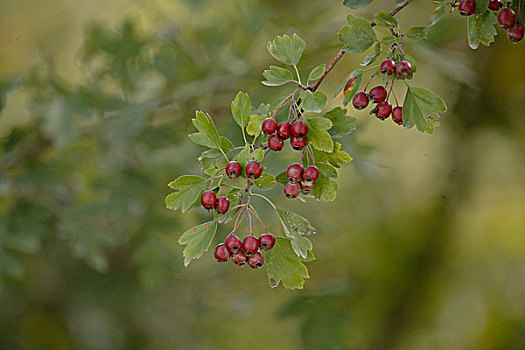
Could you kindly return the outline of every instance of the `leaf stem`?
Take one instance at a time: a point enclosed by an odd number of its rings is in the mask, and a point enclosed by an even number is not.
[[[276,208],[274,204],[265,196],[261,194],[255,193],[251,194],[254,196],[255,196],[265,199],[272,207],[275,211],[276,209]]]
[[[302,84],[300,76],[299,71],[296,65],[293,65],[294,68],[297,76],[298,78],[299,85],[303,85]]]

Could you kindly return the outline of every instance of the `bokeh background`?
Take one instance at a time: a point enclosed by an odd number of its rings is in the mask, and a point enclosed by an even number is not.
[[[450,106],[434,136],[404,129],[389,121],[383,122],[349,108],[349,114],[357,118],[358,130],[345,138],[344,147],[355,159],[340,171],[340,190],[335,202],[308,205],[284,200],[279,187],[269,193],[280,205],[309,217],[319,233],[313,238],[317,260],[308,264],[311,277],[300,292],[270,288],[264,272],[215,263],[210,252],[184,269],[177,239],[185,229],[205,220],[208,215],[200,209],[183,215],[164,208],[167,183],[181,174],[199,174],[199,148],[185,137],[193,131],[190,120],[197,108],[211,113],[222,133],[239,142],[239,134],[230,117],[229,104],[239,89],[249,93],[254,105],[274,99],[291,88],[268,88],[260,84],[264,68],[275,63],[264,47],[277,34],[297,32],[308,44],[299,68],[307,72],[316,65],[329,62],[339,48],[335,32],[344,25],[347,10],[340,1],[226,0],[0,0],[0,303],[0,349],[477,349],[525,349],[525,43],[512,45],[500,29],[494,45],[473,50],[467,48],[465,19],[454,12],[430,30],[429,40],[405,48],[419,63],[413,83],[439,93]],[[429,1],[415,1],[397,16],[403,27],[427,23],[434,5]],[[363,57],[346,55],[321,86],[330,95]],[[378,0],[371,7],[354,12],[369,18],[377,9],[391,10],[395,1]],[[275,233],[281,232],[277,217],[261,203],[263,217]],[[288,152],[275,167],[282,167],[293,158]],[[220,241],[228,231],[222,227],[215,238]]]

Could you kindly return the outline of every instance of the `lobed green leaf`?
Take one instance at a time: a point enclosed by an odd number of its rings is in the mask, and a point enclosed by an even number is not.
[[[192,259],[199,259],[205,251],[207,251],[215,235],[217,227],[217,221],[210,221],[194,227],[184,232],[178,241],[179,244],[187,246],[183,249],[184,265],[188,266]]]
[[[305,41],[301,39],[295,32],[291,38],[287,35],[280,36],[276,36],[273,41],[267,43],[267,48],[269,52],[274,58],[283,63],[290,65],[297,65],[302,55],[306,46]]]

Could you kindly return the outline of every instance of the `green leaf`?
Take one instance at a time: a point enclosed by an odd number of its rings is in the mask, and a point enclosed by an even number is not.
[[[489,12],[488,7],[489,1],[491,0],[475,0],[476,6],[475,10],[473,14],[473,15],[478,16],[486,12]]]
[[[168,195],[165,200],[167,209],[176,210],[180,208],[183,213],[191,209],[200,197],[201,193],[209,187],[211,182],[211,178],[206,180],[202,177],[191,175],[184,175],[169,183],[169,186],[173,189],[177,191]],[[217,176],[214,180],[213,188],[215,188],[220,176]]]
[[[495,24],[497,23],[496,15],[490,11],[486,11],[483,15],[479,16],[472,15],[468,17],[467,26],[467,30],[468,40],[469,46],[473,49],[477,49],[480,43],[487,46],[494,42],[494,38],[497,33],[495,28]]]
[[[293,74],[290,70],[283,68],[275,66],[270,66],[270,69],[263,71],[263,75],[266,80],[262,82],[263,85],[270,86],[279,86],[285,84],[289,82],[294,82]]]
[[[336,199],[337,191],[339,187],[336,181],[330,178],[320,174],[318,179],[316,180],[314,189],[311,193],[313,194],[315,198],[325,201],[332,201]]]
[[[394,29],[398,28],[398,23],[396,19],[389,13],[385,11],[381,11],[377,13],[376,13],[374,17],[374,19],[377,25],[389,28],[393,28]]]
[[[183,249],[184,265],[188,266],[192,259],[199,259],[205,251],[207,251],[215,235],[217,227],[217,221],[210,221],[194,227],[184,232],[178,241],[179,244],[187,246]]]
[[[397,41],[397,38],[395,36],[391,35],[387,35],[381,39],[381,43],[388,45],[390,45]]]
[[[262,131],[262,124],[267,117],[267,116],[263,114],[258,114],[260,115],[252,115],[246,128],[247,133],[252,136],[259,136]]]
[[[330,152],[325,152],[314,149],[314,155],[317,162],[321,162],[328,163],[332,165],[337,168],[338,168],[343,164],[350,162],[352,158],[349,154],[341,150],[341,144],[337,142],[334,142],[334,149]],[[316,185],[317,187],[317,182]]]
[[[243,92],[239,92],[234,99],[231,104],[231,109],[233,117],[236,123],[243,129],[247,125],[251,115],[251,105],[249,96]]]
[[[407,91],[403,105],[403,124],[406,128],[410,128],[416,125],[418,130],[425,132],[432,133],[437,123],[436,122],[439,118],[439,113],[443,113],[448,109],[445,103],[441,98],[430,91],[422,88],[413,87],[409,87]]]
[[[407,0],[395,0],[396,7],[397,6],[399,6],[405,3]]]
[[[274,247],[264,253],[267,267],[267,272],[269,283],[272,288],[277,287],[281,282],[285,289],[302,289],[306,278],[310,278],[307,269],[303,262],[311,261],[315,259],[310,250],[306,259],[301,258],[296,255],[292,247],[290,240],[280,237],[276,237],[276,242]]]
[[[345,106],[350,102],[358,90],[360,86],[362,78],[363,72],[362,70],[355,70],[348,75],[342,83],[334,96],[334,99],[344,95],[344,99],[343,104]]]
[[[286,173],[286,171],[284,171],[280,173],[276,176],[276,181],[284,186],[288,183],[288,179]]]
[[[343,0],[343,5],[352,9],[357,9],[362,8],[367,6],[375,0]]]
[[[428,31],[426,27],[411,27],[406,33],[406,37],[413,40],[419,40],[426,39],[428,35]]]
[[[248,162],[253,160],[261,162],[264,158],[264,151],[260,148],[256,148],[253,152],[251,149],[250,145],[247,144],[243,149],[237,156],[236,159],[241,165],[244,169]]]
[[[344,50],[351,53],[356,54],[362,53],[372,46],[376,40],[376,36],[370,24],[366,19],[349,15],[348,16],[348,22],[350,26],[343,27],[338,33],[339,40],[345,45]]]
[[[273,41],[267,43],[267,48],[269,52],[274,58],[283,63],[290,65],[297,65],[306,46],[305,41],[300,38],[297,34],[293,34],[292,39],[287,35],[280,36],[276,36]]]
[[[442,20],[446,13],[446,5],[442,5],[437,7],[436,7],[433,12],[431,19],[430,17],[430,22],[429,26],[432,26],[436,24],[440,21]]]
[[[205,180],[201,177],[193,175],[183,175],[168,184],[169,187],[175,190],[181,191],[185,191],[197,184],[198,184],[204,181]]]
[[[333,150],[333,142],[330,135],[327,131],[332,127],[332,123],[329,119],[322,117],[317,117],[305,121],[308,127],[308,139],[312,144],[315,149],[323,151],[330,152]]]
[[[333,138],[340,138],[344,135],[350,133],[355,130],[356,126],[355,124],[356,120],[355,118],[346,115],[347,110],[337,107],[329,111],[323,116],[328,119],[332,122],[332,127],[328,131]]]
[[[312,112],[319,113],[323,110],[325,106],[327,101],[327,97],[324,93],[320,91],[312,92],[307,90],[305,91],[306,97],[305,95],[304,100],[303,107],[306,112]]]
[[[268,190],[273,188],[274,186],[275,188],[276,181],[275,177],[270,174],[264,172],[261,176],[253,181],[256,186],[264,190]]]
[[[319,79],[322,75],[324,72],[326,68],[326,64],[322,64],[312,69],[309,74],[307,82],[308,84],[313,83]]]
[[[286,236],[291,240],[291,244],[294,251],[299,257],[306,258],[309,250],[312,250],[313,246],[310,240],[303,236],[317,233],[317,230],[312,226],[310,222],[300,215],[277,208],[276,210],[280,218]]]
[[[377,42],[378,43],[374,44],[373,51],[365,56],[362,63],[359,65],[363,66],[367,66],[375,61],[380,54],[381,50],[381,43]]]
[[[316,165],[320,173],[326,177],[331,178],[337,178],[338,174],[336,168],[329,164],[322,162],[317,162]]]
[[[194,143],[211,148],[220,148],[221,144],[221,141],[216,128],[210,116],[200,111],[196,111],[196,118],[192,118],[192,123],[199,132],[189,135],[189,137]]]

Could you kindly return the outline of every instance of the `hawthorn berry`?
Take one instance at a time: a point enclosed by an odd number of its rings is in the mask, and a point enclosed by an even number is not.
[[[218,262],[225,262],[229,259],[230,255],[230,254],[226,247],[224,243],[222,243],[218,245],[215,250],[215,258],[216,258]]]
[[[501,27],[506,28],[504,29],[509,29],[514,27],[516,22],[516,15],[514,11],[510,8],[502,8],[498,15],[498,21]]]
[[[264,234],[259,237],[259,246],[261,250],[265,250],[266,251],[272,249],[275,244],[275,238],[272,234],[268,233]]]
[[[290,165],[287,169],[286,175],[289,182],[293,182],[294,183],[298,182],[302,179],[303,175],[303,170],[304,172],[302,165],[298,163],[295,163]]]
[[[307,135],[308,131],[308,130],[307,126],[304,121],[300,120],[295,120],[291,125],[291,126],[290,130],[292,135],[298,137],[303,137]]]
[[[387,97],[387,93],[386,89],[382,86],[376,86],[370,90],[369,96],[370,98],[375,103],[379,103],[385,101],[386,97]]]
[[[497,11],[501,9],[503,5],[503,2],[500,0],[490,0],[488,5],[489,9],[493,11]]]
[[[398,106],[394,108],[392,112],[392,118],[394,122],[400,125],[402,124],[402,107]]]
[[[273,134],[269,136],[268,141],[268,146],[271,150],[276,151],[281,151],[284,145],[284,142],[278,135],[274,134]]]
[[[219,214],[223,214],[227,212],[229,208],[230,204],[230,202],[228,198],[224,196],[219,196],[217,199],[215,207],[217,213]]]
[[[369,98],[367,94],[364,92],[359,92],[355,94],[352,101],[353,106],[358,110],[362,110],[362,109],[366,108],[369,102]]]
[[[226,239],[224,243],[227,250],[231,253],[235,254],[235,253],[239,252],[242,246],[242,241],[236,235],[232,234],[226,238]]]
[[[380,70],[383,75],[385,75],[389,76],[393,74],[396,68],[396,64],[394,60],[390,59],[386,59],[381,63],[380,68]]]
[[[315,181],[306,181],[304,180],[300,182],[300,186],[303,192],[304,193],[308,193],[313,190],[315,185]]]
[[[513,42],[518,42],[522,40],[524,36],[524,27],[521,23],[517,23],[514,27],[508,30],[508,38]]]
[[[244,266],[247,260],[247,259],[246,255],[240,251],[239,252],[232,255],[232,259],[235,264],[239,266]]]
[[[397,63],[396,68],[396,72],[399,78],[405,78],[411,75],[412,71],[412,69],[411,64],[407,61],[404,60]]]
[[[392,111],[392,107],[390,103],[387,101],[386,101],[379,103],[372,111],[372,113],[375,113],[376,117],[382,120],[384,120],[390,115]]]
[[[280,123],[279,124],[277,130],[277,135],[283,140],[285,140],[291,137],[291,131],[290,129],[291,125],[288,121],[284,121]]]
[[[316,181],[318,179],[319,175],[319,170],[314,166],[310,166],[306,168],[303,173],[303,180],[304,180],[308,182]]]
[[[240,176],[242,171],[242,166],[236,161],[232,161],[228,163],[226,167],[226,173],[229,178],[234,179]]]
[[[307,141],[307,137],[305,136],[302,137],[292,136],[290,140],[290,143],[293,149],[300,151],[301,150],[306,146]]]
[[[271,118],[268,118],[264,120],[262,124],[262,130],[264,134],[269,135],[273,134],[277,129],[277,123],[275,119]]]
[[[461,0],[458,7],[459,11],[460,14],[464,16],[469,16],[473,14],[476,8],[476,4],[475,0]]]
[[[259,241],[255,236],[251,235],[249,235],[243,240],[242,247],[243,252],[248,256],[251,255],[255,254],[258,250],[259,246]]]
[[[207,190],[202,193],[201,198],[201,203],[204,208],[208,210],[210,210],[216,206],[216,204],[217,200],[215,192],[214,192],[210,190]]]
[[[246,176],[251,179],[256,179],[260,177],[262,173],[262,167],[260,163],[256,161],[250,161],[246,166],[245,173],[246,171]]]
[[[301,189],[300,185],[296,183],[289,182],[285,185],[284,192],[286,197],[290,199],[292,199],[296,198],[299,194]]]
[[[249,257],[248,258],[248,264],[251,268],[256,269],[257,269],[263,266],[264,262],[264,257],[261,252],[256,252],[255,254]]]

